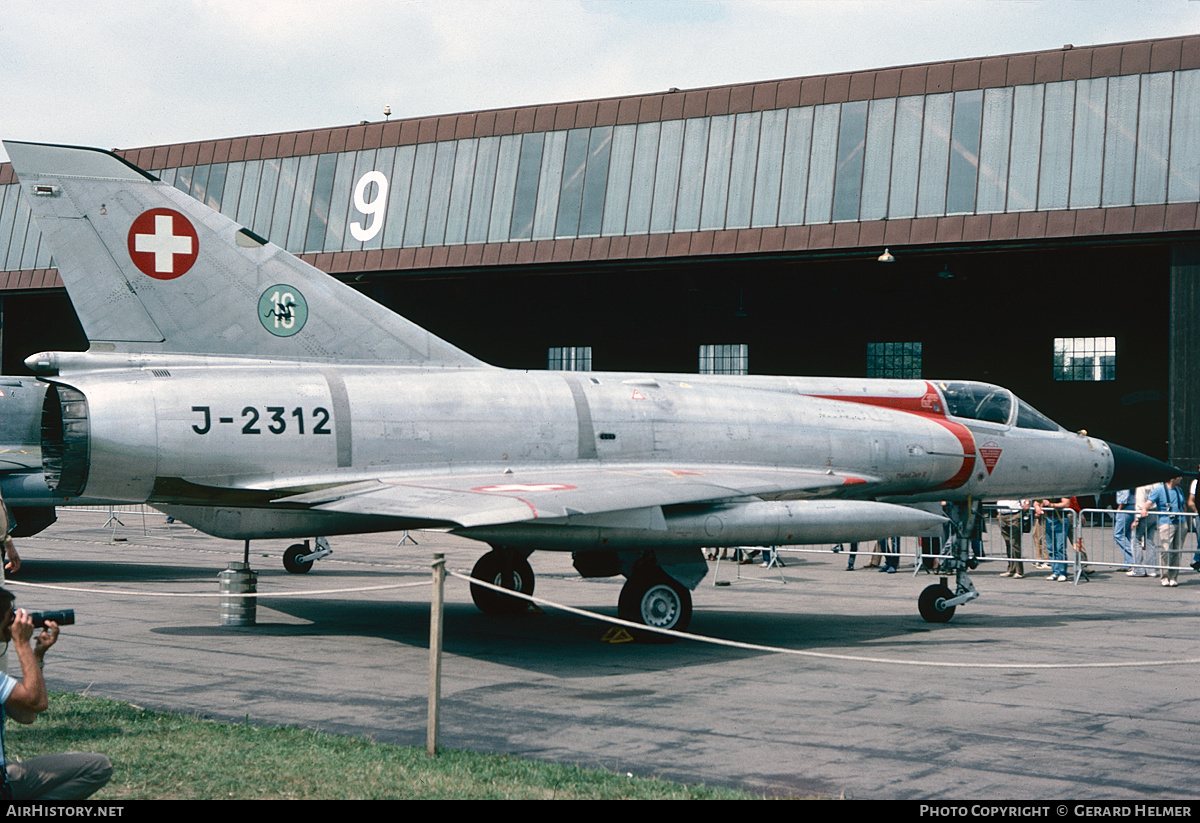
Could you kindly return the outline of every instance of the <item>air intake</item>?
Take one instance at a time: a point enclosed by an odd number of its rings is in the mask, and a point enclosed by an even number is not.
[[[51,385],[46,392],[42,417],[42,459],[45,482],[51,491],[66,498],[80,496],[87,483],[89,463],[89,424],[86,397],[71,387]]]

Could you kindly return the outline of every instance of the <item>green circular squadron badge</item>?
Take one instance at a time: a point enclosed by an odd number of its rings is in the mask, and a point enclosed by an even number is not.
[[[260,321],[265,329],[272,334],[281,337],[289,337],[299,332],[307,322],[308,310],[306,300],[298,290],[290,286],[280,284],[269,287],[261,296],[258,305],[258,313]]]

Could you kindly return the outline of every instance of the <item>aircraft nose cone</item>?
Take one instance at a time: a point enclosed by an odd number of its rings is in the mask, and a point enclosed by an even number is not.
[[[1113,477],[1105,491],[1114,491],[1133,488],[1158,482],[1182,475],[1181,471],[1168,464],[1131,449],[1109,443],[1114,462]]]

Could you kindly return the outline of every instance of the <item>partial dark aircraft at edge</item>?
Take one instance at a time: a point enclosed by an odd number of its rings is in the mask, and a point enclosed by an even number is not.
[[[52,521],[55,503],[95,501],[146,503],[211,535],[240,539],[306,537],[421,528],[443,529],[490,545],[473,570],[474,577],[530,594],[535,584],[528,557],[537,550],[574,552],[575,567],[585,576],[626,576],[617,613],[652,627],[686,630],[691,614],[691,593],[708,571],[701,547],[812,544],[941,533],[944,500],[964,534],[983,499],[1067,496],[1127,488],[1179,474],[1165,463],[1096,438],[1068,432],[1001,387],[978,382],[634,373],[512,371],[490,366],[403,318],[112,153],[88,148],[5,141],[14,169],[91,345],[87,352],[45,352],[25,360],[38,378],[5,378],[1,435],[10,460],[3,494],[33,528]],[[941,623],[977,594],[968,575],[965,539],[941,563],[942,583],[928,587],[918,601],[925,619]],[[473,600],[486,613],[520,611],[525,602],[475,586]],[[306,543],[290,548],[284,562],[297,572],[312,566]]]

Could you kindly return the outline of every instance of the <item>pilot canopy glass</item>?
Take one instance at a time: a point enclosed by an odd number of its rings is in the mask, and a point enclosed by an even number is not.
[[[1020,428],[1058,431],[1061,427],[1007,390],[989,383],[964,382],[941,382],[937,384],[945,400],[947,413],[956,417],[1005,425],[1015,425]]]

